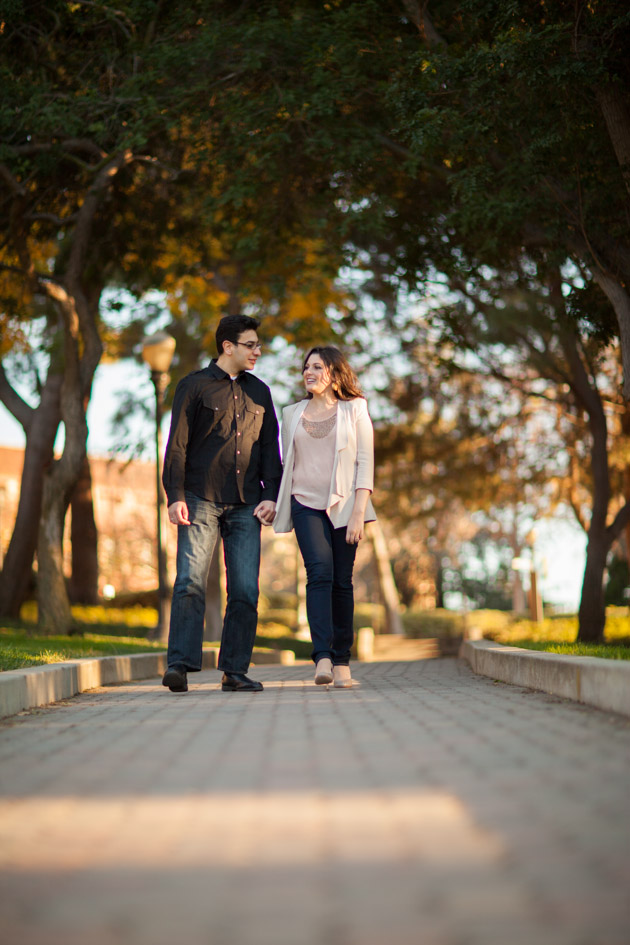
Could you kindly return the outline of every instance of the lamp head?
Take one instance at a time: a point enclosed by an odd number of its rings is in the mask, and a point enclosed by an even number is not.
[[[144,339],[142,349],[142,358],[149,366],[152,372],[167,373],[170,367],[173,357],[176,345],[175,339],[164,331],[160,331]]]

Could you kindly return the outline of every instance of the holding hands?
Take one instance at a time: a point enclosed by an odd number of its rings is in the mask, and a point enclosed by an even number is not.
[[[270,526],[273,522],[276,512],[276,503],[269,500],[264,500],[255,507],[253,514],[264,526]]]
[[[190,525],[189,513],[187,505],[185,501],[177,501],[168,506],[168,518],[171,523],[177,525]],[[276,502],[265,500],[258,504],[254,510],[253,515],[265,526],[271,525],[275,517]]]

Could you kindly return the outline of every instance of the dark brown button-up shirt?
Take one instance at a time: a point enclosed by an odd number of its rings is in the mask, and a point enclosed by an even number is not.
[[[179,382],[174,398],[169,438],[164,462],[163,481],[169,505],[176,501],[185,501],[185,490],[213,502],[237,504],[255,504],[264,499],[276,501],[282,472],[278,439],[278,425],[269,388],[250,372],[242,372],[233,380],[213,360],[207,368],[190,374]]]

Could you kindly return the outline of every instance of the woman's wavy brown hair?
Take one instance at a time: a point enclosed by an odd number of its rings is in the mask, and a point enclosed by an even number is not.
[[[364,396],[357,377],[347,360],[340,350],[333,346],[313,346],[303,360],[302,375],[309,359],[314,353],[319,355],[329,371],[333,385],[333,391],[336,397],[341,400],[349,400]],[[307,393],[307,399],[312,398],[312,393]]]

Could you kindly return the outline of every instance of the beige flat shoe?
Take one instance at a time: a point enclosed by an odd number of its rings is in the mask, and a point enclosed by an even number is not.
[[[333,669],[331,660],[328,658],[323,658],[317,661],[315,672],[315,685],[324,685],[333,682]]]
[[[352,688],[353,682],[351,675],[350,667],[346,665],[337,665],[333,667],[334,688]]]

